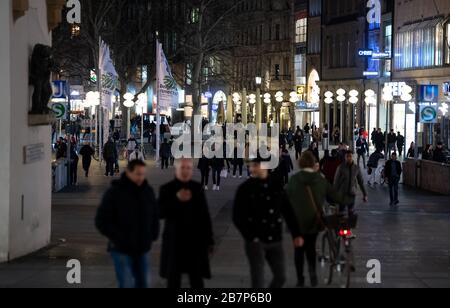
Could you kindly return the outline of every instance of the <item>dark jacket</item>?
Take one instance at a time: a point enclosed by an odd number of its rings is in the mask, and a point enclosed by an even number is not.
[[[344,196],[346,204],[350,203],[357,193],[357,187],[359,186],[364,196],[367,196],[367,191],[366,191],[362,174],[360,167],[355,164],[348,165],[344,162],[338,169],[336,173],[334,183],[334,187],[338,192]]]
[[[335,175],[338,168],[341,164],[341,160],[337,157],[329,157],[325,159],[324,158],[321,168],[321,170],[323,174],[330,184],[333,184],[334,182]]]
[[[433,161],[435,162],[442,163],[446,163],[447,160],[443,149],[436,148],[433,153]]]
[[[282,153],[280,157],[279,170],[282,174],[287,174],[291,172],[294,168],[294,166],[290,155],[287,151],[287,153]]]
[[[294,214],[295,224],[289,227],[295,238],[302,235],[317,234],[321,228],[317,218],[317,211],[313,204],[308,192],[307,187],[310,187],[312,192],[315,203],[318,210],[323,209],[324,202],[327,199],[335,203],[342,204],[342,198],[333,188],[328,182],[320,173],[314,172],[301,171],[293,176],[290,180],[286,190],[288,198]],[[289,220],[286,221],[289,225]]]
[[[295,134],[294,139],[294,144],[295,148],[297,151],[301,151],[303,146],[304,137],[302,133],[299,135],[300,134]]]
[[[170,145],[166,142],[165,142],[161,144],[160,153],[161,158],[165,158],[166,159],[171,157],[171,149]]]
[[[396,160],[395,161],[391,160],[390,160],[386,163],[384,171],[385,175],[388,179],[393,177],[392,170],[392,164],[395,164],[396,171],[398,179],[399,177],[400,179],[402,172],[402,167],[400,162]]]
[[[380,152],[374,152],[374,153],[370,155],[367,165],[369,167],[374,169],[378,168],[378,166],[379,160],[384,159],[384,155]]]
[[[215,157],[211,160],[211,168],[214,170],[222,170],[225,166],[225,162],[223,158],[219,158]]]
[[[103,152],[103,156],[106,161],[113,160],[117,159],[118,156],[116,146],[114,142],[110,141],[109,141],[104,145]]]
[[[84,145],[80,150],[80,154],[82,157],[82,161],[83,167],[84,169],[88,169],[90,167],[92,159],[92,157],[95,153],[95,150],[89,145]]]
[[[255,179],[253,178],[248,180],[239,187],[235,198],[233,210],[233,222],[244,238],[248,242],[253,242],[257,240],[266,243],[274,243],[281,242],[283,237],[283,217],[287,219],[293,219],[292,211],[285,193],[272,175],[267,180]]]
[[[161,187],[159,201],[160,207],[161,219],[165,220],[165,226],[162,245],[160,274],[162,278],[168,278],[171,274],[186,273],[193,273],[201,275],[204,278],[211,278],[209,258],[209,248],[214,245],[212,225],[208,206],[204,192],[200,184],[192,181],[187,183],[183,183],[177,180],[175,180]],[[192,198],[189,202],[183,203],[177,199],[177,193],[183,189],[191,190]]]
[[[211,160],[203,156],[203,157],[199,159],[198,163],[198,167],[197,167],[200,171],[205,172],[209,170],[211,164]]]
[[[112,182],[112,187],[105,194],[96,216],[95,222],[96,226],[100,233],[109,239],[109,250],[116,251],[131,256],[138,256],[151,251],[152,243],[157,240],[159,232],[159,220],[158,209],[154,192],[152,188],[146,182],[140,187],[129,180],[125,174],[120,179]]]
[[[357,139],[356,144],[357,154],[362,155],[363,155],[369,152],[369,147],[367,141],[363,138],[358,138],[358,141]]]

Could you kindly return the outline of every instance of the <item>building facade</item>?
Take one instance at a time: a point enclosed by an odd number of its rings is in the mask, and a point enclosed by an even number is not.
[[[240,93],[242,101],[236,105],[237,114],[243,115],[253,122],[256,116],[255,104],[246,104],[247,96],[259,94],[260,99],[267,101],[262,103],[262,121],[269,123],[278,120],[285,129],[294,125],[294,104],[289,103],[289,95],[294,90],[295,82],[294,61],[293,56],[294,52],[293,33],[294,26],[293,22],[294,6],[293,1],[272,0],[268,1],[258,0],[247,0],[238,5],[234,18],[235,28],[235,46],[232,52],[232,62],[234,74],[232,80],[232,91]],[[283,96],[283,100],[276,101],[276,93]],[[257,84],[257,77],[261,77],[261,84]],[[246,105],[249,110],[242,110]]]
[[[441,141],[448,147],[449,143],[449,130],[448,109],[450,89],[450,1],[444,0],[429,1],[425,0],[405,1],[395,0],[394,35],[393,81],[410,85],[413,90],[413,101],[407,109],[405,122],[403,118],[404,113],[401,104],[394,104],[392,112],[393,116],[392,123],[393,128],[400,131],[404,129],[409,132],[409,141],[417,140],[419,147],[423,147],[427,144],[434,144]],[[437,118],[430,123],[423,123],[420,112],[423,105],[433,105],[437,113]],[[425,98],[421,89],[427,84],[433,97]],[[417,128],[417,137],[411,136]]]

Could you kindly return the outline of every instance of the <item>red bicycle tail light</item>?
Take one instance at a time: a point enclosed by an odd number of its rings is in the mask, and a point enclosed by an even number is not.
[[[339,231],[339,235],[342,237],[348,237],[352,235],[352,234],[351,230],[348,230],[344,229]]]

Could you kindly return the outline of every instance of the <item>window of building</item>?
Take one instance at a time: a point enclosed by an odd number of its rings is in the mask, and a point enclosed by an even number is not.
[[[280,64],[275,64],[274,69],[275,67],[275,80],[280,80]]]
[[[305,43],[307,40],[307,18],[301,18],[296,21],[296,31],[295,42],[298,43]]]
[[[296,56],[295,54],[295,82],[297,86],[306,84],[306,59],[305,55],[301,54],[297,54]]]
[[[385,32],[384,45],[384,51],[387,52],[391,52],[392,48],[392,25],[390,24],[388,25],[385,26],[384,34]]]
[[[281,25],[280,24],[276,24],[275,29],[275,40],[280,40]]]
[[[309,15],[312,17],[316,16],[320,16],[321,14],[321,0],[310,0],[309,5]]]
[[[438,67],[443,65],[444,55],[443,57],[444,45],[444,29],[437,19],[435,20],[409,26],[407,26],[399,32],[395,39],[395,68],[398,70],[404,70],[422,68]]]
[[[198,8],[193,8],[190,10],[189,17],[189,23],[191,24],[195,24],[199,22],[200,9]]]

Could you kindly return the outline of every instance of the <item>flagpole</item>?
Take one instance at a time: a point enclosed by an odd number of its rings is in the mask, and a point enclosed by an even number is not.
[[[160,159],[160,141],[161,128],[160,130],[161,124],[160,106],[159,97],[159,87],[160,89],[159,80],[159,72],[161,64],[161,53],[158,36],[158,32],[156,35],[157,36],[156,43],[156,98],[157,96],[156,103],[156,118],[157,122],[156,129],[156,152],[155,159],[157,163]]]
[[[102,47],[102,43],[101,36],[99,36],[99,49],[98,68],[99,66],[98,72],[97,81],[99,96],[100,103],[99,108],[99,116],[98,114],[99,122],[99,156],[100,164],[102,164],[103,160],[103,144],[104,140],[103,135],[103,128],[104,130],[103,123],[103,105],[102,98],[103,100],[101,78],[102,80],[101,64],[100,60],[101,60]]]

